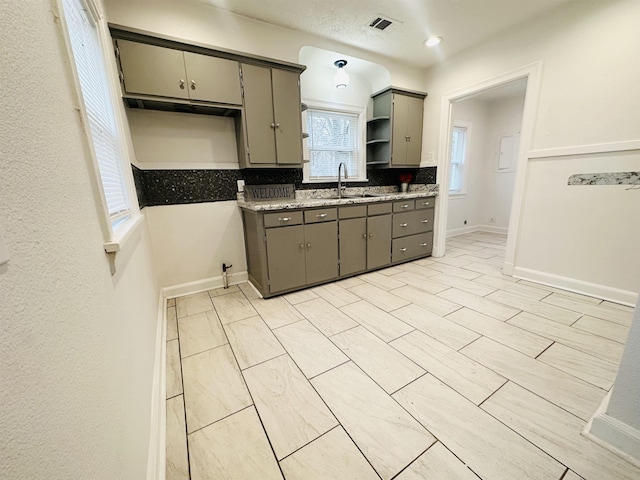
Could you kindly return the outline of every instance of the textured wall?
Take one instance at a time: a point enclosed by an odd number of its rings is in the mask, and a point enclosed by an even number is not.
[[[79,119],[65,47],[49,1],[4,0],[0,9],[0,158],[0,223],[12,260],[0,269],[0,406],[0,477],[8,479],[145,479],[149,437],[151,390],[159,288],[156,284],[146,227],[141,230],[118,256],[118,273],[112,277],[103,247],[103,238],[87,154],[86,141]]]

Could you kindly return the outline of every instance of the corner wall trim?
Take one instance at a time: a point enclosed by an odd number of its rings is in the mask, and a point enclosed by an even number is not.
[[[469,226],[457,229],[447,230],[446,234],[446,238],[449,238],[460,235],[477,232],[483,232],[501,234],[507,235],[509,229],[505,227],[499,227],[488,225],[476,225],[474,226]]]
[[[165,287],[162,290],[164,298],[170,298],[197,293],[204,291],[223,287],[223,276],[216,276],[192,282]],[[229,284],[234,285],[248,281],[248,275],[246,271],[242,272],[233,273],[229,275]]]
[[[514,277],[558,288],[581,294],[599,298],[634,307],[638,301],[638,293],[631,291],[618,289],[604,285],[597,284],[549,273],[516,266],[513,271]]]
[[[528,155],[529,159],[540,159],[556,157],[563,157],[575,155],[582,155],[602,153],[638,150],[640,149],[640,140],[625,141],[605,143],[581,145],[533,150],[529,151]]]
[[[609,402],[611,396],[611,392],[609,392],[594,415],[581,433],[586,437],[630,463],[640,468],[640,431],[608,415],[606,412]]]
[[[158,317],[156,335],[155,355],[153,373],[153,379],[150,410],[150,428],[147,470],[147,480],[165,480],[166,452],[166,361],[166,313],[165,298],[159,294]]]

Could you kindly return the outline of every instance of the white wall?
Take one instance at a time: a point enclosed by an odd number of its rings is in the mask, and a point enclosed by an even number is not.
[[[640,285],[640,223],[630,220],[640,218],[640,206],[636,191],[629,191],[624,187],[583,187],[566,185],[568,176],[575,173],[640,170],[640,151],[624,155],[611,154],[611,143],[639,141],[640,106],[640,30],[636,27],[640,14],[640,2],[633,0],[581,0],[558,7],[548,14],[519,26],[455,56],[428,71],[427,83],[431,98],[471,86],[535,62],[543,61],[538,97],[534,99],[533,135],[531,145],[524,145],[528,157],[540,156],[543,149],[572,149],[577,146],[591,145],[592,155],[563,155],[563,150],[548,150],[548,159],[530,160],[524,170],[524,208],[519,213],[520,226],[515,245],[515,266],[517,275],[556,285],[631,303],[636,300]],[[438,151],[438,131],[442,120],[439,102],[426,102],[425,107],[425,125],[430,125],[425,134],[425,151]]]
[[[139,109],[127,109],[127,115],[138,167],[143,169],[238,169],[238,161],[234,122],[233,118]]]
[[[85,137],[76,108],[76,98],[64,43],[50,2],[28,2],[10,0],[3,3],[0,19],[0,42],[2,46],[0,140],[0,193],[0,224],[11,258],[8,264],[0,268],[0,347],[2,388],[0,392],[0,451],[3,479],[77,478],[138,480],[146,477],[150,427],[150,413],[159,293],[155,278],[146,225],[117,256],[117,274],[111,277],[99,221],[100,209],[96,202]]]
[[[153,247],[154,258],[160,283],[164,287],[174,286],[221,277],[222,273],[221,266],[223,262],[233,267],[230,273],[241,273],[247,270],[244,239],[241,214],[236,201],[148,207],[143,210],[148,218]],[[199,288],[214,288],[205,283]],[[218,285],[222,279],[218,278]]]
[[[447,223],[447,231],[448,235],[476,229],[482,229],[506,233],[509,221],[509,216],[515,181],[515,170],[507,172],[497,171],[499,148],[499,140],[502,135],[518,133],[522,122],[524,96],[518,95],[487,101],[476,99],[467,99],[454,103],[452,116],[454,123],[461,121],[471,123],[466,170],[466,191],[464,195],[450,196]]]

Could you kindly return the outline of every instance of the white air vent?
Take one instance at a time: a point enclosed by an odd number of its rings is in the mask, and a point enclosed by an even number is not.
[[[383,30],[390,26],[393,22],[392,20],[385,18],[381,17],[377,17],[368,25],[371,27],[376,29]]]

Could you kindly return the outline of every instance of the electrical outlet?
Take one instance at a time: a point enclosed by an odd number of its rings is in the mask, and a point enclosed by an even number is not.
[[[496,218],[494,217],[489,217],[489,219],[488,220],[490,224],[495,224],[496,222]]]
[[[245,185],[245,181],[243,180],[237,180],[237,186],[238,192],[243,192],[244,190]]]
[[[433,162],[435,157],[433,151],[429,151],[431,152],[428,152],[428,160],[429,162]]]

